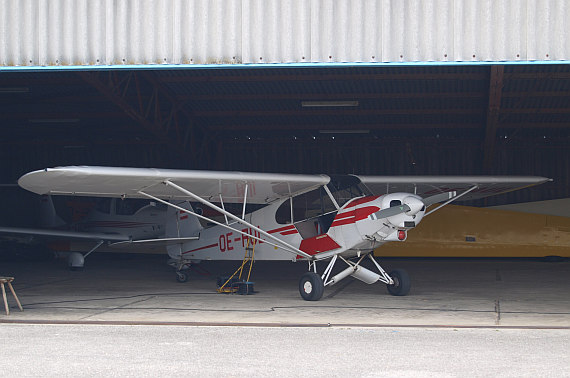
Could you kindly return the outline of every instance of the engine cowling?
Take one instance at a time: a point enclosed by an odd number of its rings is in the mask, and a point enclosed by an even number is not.
[[[408,209],[405,211],[395,215],[389,216],[386,219],[387,223],[395,227],[409,229],[417,226],[422,219],[425,213],[425,207],[420,196],[408,193],[392,193],[383,196],[381,205],[383,209],[400,206],[407,205]]]

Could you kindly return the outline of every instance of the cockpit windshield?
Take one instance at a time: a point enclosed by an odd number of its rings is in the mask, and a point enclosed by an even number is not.
[[[332,200],[324,188],[321,187],[314,190],[294,197],[290,200],[285,201],[279,208],[276,213],[276,219],[279,224],[295,223],[332,213],[337,210]],[[351,199],[371,194],[360,182],[358,178],[354,176],[331,176],[331,180],[328,185],[328,188],[336,202],[341,207]],[[291,220],[291,212],[293,216],[293,220]]]
[[[327,186],[340,207],[353,198],[373,195],[360,181],[356,176],[346,175],[338,175],[336,176],[330,176],[331,180]]]

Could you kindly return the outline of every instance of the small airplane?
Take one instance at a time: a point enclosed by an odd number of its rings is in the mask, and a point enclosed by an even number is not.
[[[39,216],[40,228],[8,227],[0,227],[0,234],[2,238],[30,245],[45,243],[52,247],[58,254],[66,252],[71,246],[64,242],[74,241],[74,250],[80,245],[88,252],[84,253],[74,251],[69,252],[68,265],[73,270],[84,268],[86,257],[106,244],[112,249],[115,243],[124,241],[157,240],[164,242],[167,206],[145,199],[93,198],[85,198],[81,200],[77,197],[71,200],[65,197],[57,198],[47,195],[41,197],[39,203]],[[161,246],[159,242],[155,242],[157,248]],[[55,204],[58,199],[62,200]]]
[[[142,245],[149,243],[164,244],[176,270],[177,281],[188,281],[188,267],[203,260],[241,260],[253,252],[256,260],[273,260],[306,261],[309,270],[299,279],[299,293],[304,300],[314,301],[321,299],[325,287],[333,285],[350,276],[369,284],[380,282],[386,285],[390,294],[399,296],[408,295],[411,285],[409,275],[402,269],[386,272],[372,255],[373,250],[387,242],[402,242],[406,240],[408,231],[416,227],[425,216],[454,201],[479,199],[543,183],[550,179],[533,176],[406,176],[310,175],[105,167],[70,166],[44,169],[26,174],[17,181],[22,188],[43,195],[85,196],[124,199],[144,199],[167,206],[165,237],[113,241],[114,246]],[[334,265],[340,261],[347,267],[332,276]],[[375,272],[363,266],[364,260],[370,260]],[[237,205],[241,211],[227,211],[231,204]],[[191,203],[211,209],[210,214]],[[440,205],[428,211],[429,206]]]

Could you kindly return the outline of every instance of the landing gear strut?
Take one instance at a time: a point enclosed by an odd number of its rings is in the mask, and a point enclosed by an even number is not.
[[[317,274],[316,261],[309,261],[309,272],[303,274],[299,282],[299,291],[302,298],[309,301],[317,301],[321,299],[324,292],[324,287],[333,285],[339,282],[346,277],[351,276],[368,284],[371,284],[379,281],[387,285],[388,292],[392,295],[399,296],[407,295],[410,291],[411,283],[409,276],[403,269],[397,269],[388,274],[383,269],[374,258],[370,252],[361,256],[359,260],[355,263],[339,255],[333,256],[323,274],[322,275]],[[330,276],[335,264],[338,259],[343,261],[349,266],[331,278]],[[373,262],[379,272],[377,273],[361,266],[361,263],[366,256]]]

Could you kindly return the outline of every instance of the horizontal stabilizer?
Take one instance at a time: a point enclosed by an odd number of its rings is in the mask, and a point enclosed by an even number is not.
[[[99,233],[83,232],[59,230],[45,229],[20,228],[4,227],[0,227],[0,234],[16,236],[27,236],[47,238],[60,238],[75,239],[92,240],[115,241],[113,242],[122,241],[127,241],[129,236],[118,234],[111,234]]]

